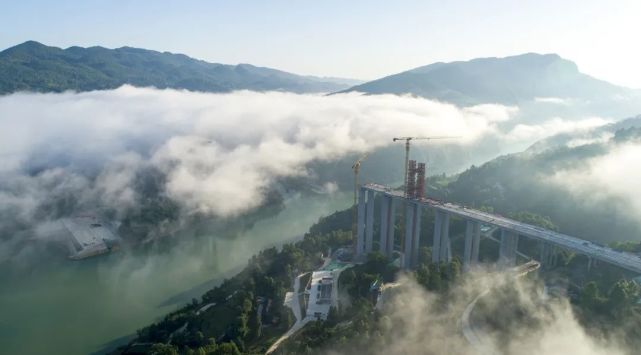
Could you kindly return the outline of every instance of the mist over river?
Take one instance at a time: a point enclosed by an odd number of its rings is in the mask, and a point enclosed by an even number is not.
[[[101,353],[127,341],[137,330],[194,298],[199,298],[206,290],[244,266],[251,255],[266,247],[293,240],[302,235],[318,218],[349,206],[351,194],[338,193],[331,195],[296,195],[286,200],[284,209],[277,215],[260,221],[236,238],[227,238],[223,235],[215,235],[208,238],[185,238],[169,250],[151,249],[135,253],[125,251],[81,261],[70,261],[62,257],[48,256],[29,265],[0,270],[0,354],[84,354]]]

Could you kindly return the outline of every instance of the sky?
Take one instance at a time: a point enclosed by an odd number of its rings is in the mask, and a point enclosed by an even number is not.
[[[577,63],[581,71],[601,79],[633,88],[641,88],[641,47],[638,42],[641,1],[631,0],[595,1],[538,0],[436,1],[427,0],[371,1],[286,1],[282,0],[210,1],[188,0],[179,1],[69,0],[47,1],[22,0],[18,1],[2,0],[0,16],[0,48],[4,49],[28,40],[33,40],[59,47],[99,45],[110,48],[128,46],[182,53],[207,61],[230,64],[245,63],[276,68],[300,74],[342,77],[369,80],[439,61],[467,60],[478,57],[505,56],[529,52],[556,53]]]

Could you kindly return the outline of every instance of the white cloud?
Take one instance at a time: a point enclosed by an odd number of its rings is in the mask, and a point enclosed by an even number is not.
[[[359,352],[378,354],[543,354],[559,355],[568,353],[586,355],[625,354],[622,346],[591,334],[577,320],[567,299],[545,299],[536,283],[528,279],[516,280],[510,275],[477,270],[471,274],[464,275],[463,281],[443,295],[428,292],[411,278],[401,278],[400,285],[394,291],[387,294],[381,319],[381,332],[380,336],[370,328],[370,338],[363,334],[361,339],[354,339],[360,348],[343,343],[339,347],[327,350],[328,354],[348,354]],[[462,315],[471,301],[486,290],[494,291],[479,300],[484,306],[477,306],[470,320],[481,343],[471,346],[461,334]],[[508,330],[495,331],[478,319],[483,312],[497,323],[508,324]],[[368,339],[363,346],[362,338]]]
[[[570,99],[566,99],[555,97],[535,97],[534,101],[542,103],[556,104],[559,105],[568,105],[572,102],[571,101]]]
[[[574,120],[566,120],[559,117],[555,117],[544,121],[539,124],[518,124],[505,134],[506,141],[526,141],[530,142],[535,141],[558,134],[564,133],[583,132],[605,125],[613,121],[599,117],[590,117]]]
[[[550,179],[551,182],[568,190],[580,201],[597,204],[607,199],[616,198],[621,208],[616,212],[634,218],[641,224],[641,142],[618,145],[614,145],[604,154],[589,160],[586,164],[572,169],[559,171]]]
[[[367,151],[389,144],[393,135],[443,135],[455,133],[468,143],[493,130],[492,121],[508,119],[512,109],[496,105],[484,105],[461,110],[453,106],[422,99],[389,95],[377,96],[345,95],[325,96],[276,93],[239,92],[228,94],[213,94],[168,90],[143,89],[125,86],[116,90],[81,93],[45,94],[15,94],[0,98],[0,113],[7,118],[0,123],[0,153],[8,162],[0,172],[7,179],[14,180],[27,175],[28,170],[53,171],[75,177],[93,171],[97,177],[94,181],[83,181],[83,188],[87,185],[103,198],[101,203],[122,208],[134,203],[136,196],[131,184],[139,166],[146,164],[160,169],[167,174],[166,193],[189,210],[223,216],[233,215],[259,205],[262,201],[264,191],[277,177],[304,175],[306,164],[312,161],[337,159],[350,153]]]
[[[605,143],[609,141],[615,135],[610,132],[603,132],[597,136],[581,137],[573,138],[565,144],[570,148],[572,148],[590,144]]]
[[[0,97],[0,155],[6,163],[0,167],[0,177],[9,183],[0,183],[0,193],[6,195],[14,180],[34,181],[39,176],[32,173],[60,169],[58,173],[83,179],[84,188],[92,191],[83,194],[84,202],[99,196],[101,204],[121,208],[135,204],[137,196],[130,183],[140,167],[158,168],[166,174],[165,194],[185,207],[186,211],[225,216],[235,215],[262,203],[265,191],[280,177],[306,175],[306,165],[313,161],[327,161],[389,145],[393,136],[457,135],[462,137],[452,142],[436,141],[432,144],[459,144],[471,146],[485,137],[498,138],[505,143],[531,141],[554,133],[594,127],[606,121],[596,118],[575,122],[553,119],[540,126],[519,125],[507,133],[501,131],[500,125],[508,123],[519,108],[492,104],[461,108],[452,105],[409,96],[348,94],[327,96],[280,93],[261,93],[244,91],[225,94],[199,93],[125,86],[115,90],[56,94],[33,94],[21,93]],[[24,198],[23,205],[34,199],[12,192],[10,198]]]

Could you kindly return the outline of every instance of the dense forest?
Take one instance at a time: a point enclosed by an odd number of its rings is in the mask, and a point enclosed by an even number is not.
[[[283,305],[284,297],[296,275],[316,269],[322,262],[322,255],[333,249],[351,245],[351,208],[320,219],[299,242],[265,250],[250,259],[243,271],[204,294],[201,298],[168,315],[162,320],[139,331],[137,339],[120,351],[124,353],[175,354],[219,354],[262,353],[294,323],[292,311]],[[571,147],[564,145],[502,157],[454,176],[434,176],[429,179],[429,195],[458,202],[485,210],[503,214],[520,221],[598,241],[610,242],[608,228],[627,236],[634,236],[639,231],[633,221],[622,219],[612,222],[611,217],[589,205],[579,205],[569,192],[542,180],[541,176],[583,164],[588,158],[601,156],[614,146],[639,141],[641,129],[620,129],[609,141]],[[347,305],[331,310],[327,320],[312,322],[276,350],[281,354],[318,352],[338,346],[357,346],[362,349],[375,346],[382,338],[389,320],[375,308],[376,298],[372,290],[373,285],[394,282],[400,273],[393,261],[375,252],[369,255],[366,262],[348,269],[341,274],[338,285],[349,298]],[[586,273],[587,258],[561,250],[559,261],[553,271],[546,270],[542,277],[568,280],[568,294],[578,319],[590,331],[609,336],[622,335],[628,346],[635,346],[641,317],[641,310],[637,303],[640,293],[638,284],[630,280],[634,275],[605,264],[596,265],[590,273]],[[455,257],[450,264],[435,265],[431,261],[431,239],[427,232],[420,242],[419,265],[411,276],[417,284],[446,302],[461,278],[461,262]],[[464,221],[453,217],[451,224],[452,254],[462,255]],[[480,260],[491,264],[498,257],[495,242],[483,237],[481,244]],[[633,252],[641,251],[641,242],[611,241],[615,249]],[[531,257],[538,257],[539,247],[524,239],[518,250]],[[431,210],[423,210],[421,230],[432,231],[434,216]],[[498,330],[508,331],[511,323],[494,323]],[[395,226],[398,236],[404,234],[402,222]],[[517,306],[504,312],[519,312]],[[374,232],[378,233],[379,225],[374,223]],[[374,202],[377,209],[380,200]]]
[[[605,143],[599,142],[572,147],[562,145],[540,151],[532,151],[500,157],[478,167],[474,166],[455,177],[445,188],[432,190],[431,193],[444,199],[455,201],[474,207],[491,206],[497,213],[506,214],[521,211],[528,211],[544,216],[548,216],[558,227],[561,232],[589,240],[607,243],[614,241],[636,240],[641,239],[640,226],[637,220],[622,212],[623,205],[620,198],[600,191],[589,192],[584,196],[577,196],[567,186],[580,183],[573,181],[559,181],[562,177],[554,174],[564,171],[587,171],[591,159],[604,156],[612,149],[628,143],[638,143],[641,139],[641,128],[629,128],[616,131],[615,135]]]
[[[203,295],[154,324],[140,330],[136,339],[117,353],[130,354],[247,354],[262,353],[294,323],[292,311],[283,305],[285,294],[290,289],[295,276],[315,269],[322,264],[322,255],[332,249],[351,245],[351,208],[320,219],[300,241],[277,248],[267,249],[252,257],[241,272]],[[389,322],[385,315],[376,309],[376,293],[372,291],[372,286],[396,281],[399,270],[392,261],[375,251],[369,255],[366,262],[348,269],[341,274],[338,284],[341,291],[349,296],[349,302],[337,309],[332,308],[327,320],[310,323],[276,350],[276,354],[314,353],[337,347],[350,347],[373,350],[384,338]],[[580,321],[591,331],[603,334],[624,334],[629,344],[633,344],[641,317],[641,311],[636,303],[639,296],[639,285],[629,280],[631,275],[617,268],[601,264],[587,277],[585,271],[587,261],[584,257],[562,251],[557,267],[544,276],[572,280],[568,293]],[[431,262],[431,238],[422,238],[419,256],[419,266],[411,275],[418,285],[435,295],[446,305],[462,278],[460,261],[456,256],[451,263],[438,265]],[[552,229],[559,229],[550,218],[526,211],[508,212],[511,218]],[[462,254],[464,221],[453,218],[451,226],[453,254]],[[497,259],[497,246],[485,237],[481,243],[481,261],[491,263]],[[519,247],[521,252],[536,257],[539,250],[535,243],[523,242]],[[633,251],[640,248],[638,243],[613,243],[616,248]],[[425,230],[431,230],[433,217],[427,209],[422,219]],[[506,330],[509,324],[493,324]],[[398,224],[395,228],[402,234],[402,224]],[[577,288],[575,283],[580,283],[586,287]],[[482,206],[487,210],[492,210],[491,206]]]

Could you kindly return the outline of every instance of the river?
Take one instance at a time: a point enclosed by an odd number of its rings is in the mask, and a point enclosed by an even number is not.
[[[303,234],[320,217],[349,206],[351,194],[341,193],[332,195],[294,196],[286,200],[285,207],[278,215],[257,222],[253,227],[234,239],[216,236],[183,240],[170,250],[149,250],[141,255],[134,255],[125,251],[81,261],[71,261],[58,257],[45,258],[28,266],[0,271],[0,354],[99,354],[119,344],[125,343],[137,330],[192,299],[197,298],[205,291],[246,264],[249,257],[263,248],[292,240]]]

